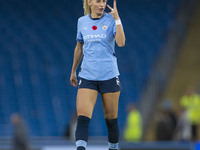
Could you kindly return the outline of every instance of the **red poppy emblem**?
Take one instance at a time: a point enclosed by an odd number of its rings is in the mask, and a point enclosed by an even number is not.
[[[92,28],[94,30],[98,29],[96,28],[98,27],[94,25]]]

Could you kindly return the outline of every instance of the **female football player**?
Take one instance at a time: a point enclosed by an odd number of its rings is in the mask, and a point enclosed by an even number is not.
[[[117,150],[118,148],[119,135],[118,120],[118,102],[120,94],[121,87],[120,82],[118,77],[119,73],[117,63],[117,59],[115,53],[115,42],[119,47],[123,47],[125,44],[125,36],[120,18],[118,12],[116,4],[116,0],[114,0],[113,4],[113,8],[107,4],[107,0],[84,0],[83,4],[84,6],[84,14],[86,15],[78,19],[77,34],[77,44],[74,53],[74,57],[70,80],[71,84],[75,87],[78,85],[77,101],[77,112],[78,116],[76,132],[76,144],[77,150],[85,150],[87,145],[88,137],[88,128],[89,124],[97,98],[98,92],[101,94],[104,110],[105,119],[108,131],[108,144],[109,150]],[[76,75],[76,71],[79,64],[82,59],[81,67],[78,75],[80,79],[79,84]],[[106,6],[111,10],[108,14],[103,10],[105,10]]]

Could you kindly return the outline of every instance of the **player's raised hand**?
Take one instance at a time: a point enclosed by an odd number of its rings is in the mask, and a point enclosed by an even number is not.
[[[112,14],[113,18],[116,20],[120,19],[119,18],[119,16],[117,8],[116,0],[113,0],[113,8],[107,4],[107,7],[112,11],[107,14]]]

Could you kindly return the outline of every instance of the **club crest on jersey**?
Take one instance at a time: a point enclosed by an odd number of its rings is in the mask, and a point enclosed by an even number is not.
[[[108,26],[107,25],[103,25],[102,28],[103,30],[107,30],[108,28]]]

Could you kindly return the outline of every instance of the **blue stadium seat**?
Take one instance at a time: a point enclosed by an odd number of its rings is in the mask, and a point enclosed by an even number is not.
[[[69,82],[73,58],[73,54],[76,42],[77,19],[83,15],[82,4],[77,0],[70,2],[63,0],[56,1],[50,0],[26,0],[16,1],[8,0],[6,1],[0,1],[0,18],[1,22],[0,27],[0,89],[0,131],[0,136],[10,136],[12,133],[10,119],[10,115],[15,112],[21,113],[26,122],[28,130],[31,136],[62,136],[66,126],[70,121],[71,114],[76,111],[75,107],[76,103],[76,96],[77,88],[73,88]],[[159,56],[172,22],[175,21],[176,9],[180,5],[180,0],[153,0],[149,1],[143,0],[124,0],[119,2],[118,7],[125,31],[126,35],[126,45],[123,49],[116,46],[116,52],[121,73],[120,78],[123,89],[120,97],[119,120],[120,129],[124,128],[126,116],[126,105],[130,102],[139,102],[141,93],[148,81],[150,72]],[[90,125],[90,134],[93,136],[103,136],[107,135],[107,130],[105,124],[102,104],[99,96],[97,104],[94,111],[94,115]]]

